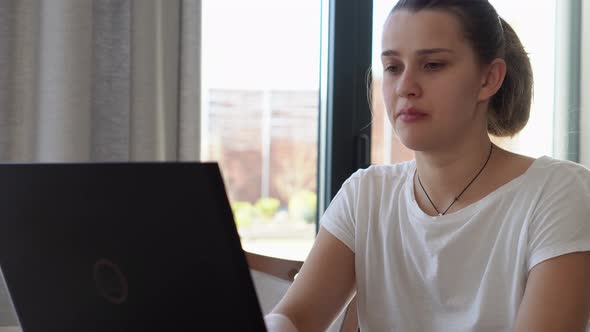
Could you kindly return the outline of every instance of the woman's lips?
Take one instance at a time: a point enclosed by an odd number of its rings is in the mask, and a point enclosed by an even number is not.
[[[398,113],[398,117],[401,121],[406,122],[414,122],[419,121],[423,119],[427,116],[427,113],[422,112],[414,108],[405,108],[407,109],[403,109]]]

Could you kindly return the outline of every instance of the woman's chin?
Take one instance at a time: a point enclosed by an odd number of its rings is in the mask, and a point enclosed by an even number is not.
[[[421,151],[428,150],[434,143],[424,135],[418,135],[417,133],[401,132],[402,133],[396,132],[396,135],[401,143],[407,148],[414,151]]]

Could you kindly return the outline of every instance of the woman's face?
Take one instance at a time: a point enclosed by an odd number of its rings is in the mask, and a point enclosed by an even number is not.
[[[451,14],[443,11],[427,10],[412,12],[405,10],[398,10],[387,19],[384,28],[382,44],[383,83],[382,88],[387,113],[397,135],[405,146],[413,150],[422,151],[444,148],[461,140],[480,135],[482,130],[487,130],[485,107],[476,107],[481,104],[480,91],[485,81],[484,71],[477,61],[476,56],[470,45],[463,35],[459,21]]]

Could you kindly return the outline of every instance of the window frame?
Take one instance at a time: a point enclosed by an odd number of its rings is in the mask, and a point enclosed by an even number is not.
[[[318,138],[319,143],[318,156],[318,215],[316,229],[319,229],[319,218],[347,178],[360,168],[367,168],[370,162],[371,140],[371,113],[368,94],[372,56],[373,0],[322,0],[322,46],[320,82],[320,120]]]
[[[555,20],[556,24],[555,29],[555,83],[554,93],[555,97],[554,112],[554,134],[553,141],[555,157],[580,163],[581,148],[583,144],[581,140],[581,108],[582,102],[581,87],[582,77],[581,73],[582,65],[582,5],[581,0],[556,1]]]

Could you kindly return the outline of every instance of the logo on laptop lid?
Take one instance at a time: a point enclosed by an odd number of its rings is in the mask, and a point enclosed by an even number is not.
[[[111,303],[116,304],[122,304],[127,300],[128,294],[128,284],[126,278],[117,265],[108,260],[103,258],[98,260],[94,265],[93,271],[94,279],[99,295]]]

